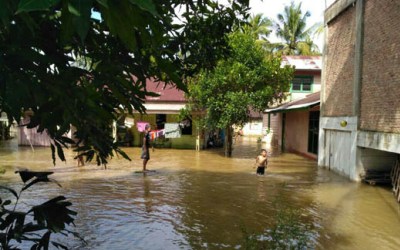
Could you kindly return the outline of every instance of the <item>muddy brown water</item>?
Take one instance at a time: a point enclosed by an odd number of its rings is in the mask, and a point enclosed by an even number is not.
[[[0,176],[0,185],[18,188],[21,184],[13,171],[22,168],[33,170],[51,170],[55,172],[52,177],[62,184],[62,189],[55,185],[41,184],[24,195],[21,206],[37,204],[57,195],[65,195],[73,204],[73,210],[78,212],[75,229],[85,238],[87,245],[72,237],[60,237],[60,241],[73,249],[242,249],[244,240],[244,231],[261,234],[271,227],[279,209],[292,208],[301,214],[304,222],[312,226],[310,239],[315,249],[400,249],[400,210],[391,193],[389,188],[371,186],[352,182],[329,171],[317,167],[315,162],[290,153],[271,157],[266,176],[256,177],[253,160],[262,146],[253,139],[243,138],[236,143],[232,158],[225,158],[220,150],[201,151],[164,149],[157,149],[151,153],[149,168],[158,172],[145,175],[133,173],[141,169],[140,148],[127,148],[126,152],[132,157],[132,162],[116,158],[109,163],[106,170],[93,164],[77,168],[73,152],[67,151],[67,163],[59,162],[53,167],[49,148],[36,148],[34,152],[29,148],[18,147],[13,143],[3,144],[0,148],[0,165],[6,168],[6,173]]]

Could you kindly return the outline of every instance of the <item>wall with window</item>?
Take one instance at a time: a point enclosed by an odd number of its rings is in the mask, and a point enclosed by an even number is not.
[[[294,100],[303,98],[312,93],[313,93],[317,92],[321,90],[321,75],[320,71],[299,71],[297,72],[296,72],[291,85],[290,90],[290,94],[289,101],[293,101]]]
[[[178,114],[146,114],[148,115],[135,114],[133,118],[135,122],[140,121],[149,122],[151,125],[153,130],[158,129],[164,129],[165,123],[173,123],[182,122],[186,124],[181,131],[182,134],[180,138],[172,138],[161,140],[156,141],[157,147],[177,148],[184,149],[195,149],[196,143],[197,132],[197,128],[190,120],[180,121]],[[138,132],[135,124],[131,129],[133,136],[133,146],[141,146],[142,141],[143,133]]]

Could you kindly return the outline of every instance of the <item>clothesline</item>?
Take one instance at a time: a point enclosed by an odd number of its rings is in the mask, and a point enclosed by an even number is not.
[[[180,138],[181,136],[181,127],[179,123],[165,123],[164,128],[164,129],[150,131],[150,135],[151,139],[154,139],[163,136],[165,136],[165,138]],[[136,124],[137,128],[139,132],[144,132],[146,127],[146,125],[150,125],[149,122],[145,122],[139,121]]]

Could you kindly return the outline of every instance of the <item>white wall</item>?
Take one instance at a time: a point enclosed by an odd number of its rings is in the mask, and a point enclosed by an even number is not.
[[[362,168],[359,162],[359,150],[357,147],[357,117],[321,117],[320,122],[319,143],[318,166],[327,168],[340,174],[348,177],[352,180],[359,181],[361,177],[358,175],[362,172]],[[348,125],[344,126],[340,125],[342,121],[346,121]]]
[[[313,93],[317,92],[321,90],[321,76],[319,75],[314,75]]]
[[[261,136],[263,135],[263,121],[260,117],[260,119],[254,120],[250,122],[245,124],[243,128],[243,133],[244,135]]]
[[[360,164],[363,169],[378,170],[383,170],[390,171],[394,165],[397,159],[398,155],[393,153],[377,150],[366,148],[360,148]]]
[[[387,133],[367,131],[360,131],[358,135],[357,141],[357,145],[361,147],[363,147],[370,148],[378,150],[391,152],[395,153],[400,154],[400,134],[391,133]]]

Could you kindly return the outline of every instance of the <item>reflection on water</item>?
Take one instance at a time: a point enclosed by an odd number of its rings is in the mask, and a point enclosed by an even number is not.
[[[87,245],[83,245],[79,240],[71,238],[63,239],[69,247],[76,249],[226,249],[239,248],[243,242],[243,229],[260,234],[271,227],[279,208],[292,208],[299,212],[306,223],[312,226],[317,248],[340,249],[398,249],[400,245],[400,231],[396,230],[400,224],[399,208],[388,189],[350,182],[345,179],[325,170],[318,169],[315,162],[290,154],[271,158],[266,176],[262,177],[255,176],[254,161],[261,147],[255,140],[243,138],[237,142],[232,159],[225,158],[222,151],[201,151],[161,149],[153,151],[148,167],[158,172],[144,175],[133,172],[141,169],[140,148],[130,148],[125,150],[132,158],[131,162],[116,158],[112,160],[105,171],[102,167],[91,164],[84,167],[77,167],[72,152],[67,152],[67,163],[58,162],[56,167],[52,166],[50,149],[37,147],[33,153],[29,148],[18,148],[7,145],[0,148],[0,162],[7,170],[6,174],[0,177],[0,184],[12,186],[19,185],[17,177],[11,172],[20,167],[27,167],[32,170],[55,170],[53,177],[59,181],[63,187],[40,185],[36,188],[41,192],[27,193],[23,202],[29,204],[45,200],[61,193],[73,202],[74,210],[78,212],[75,229],[87,240]]]

